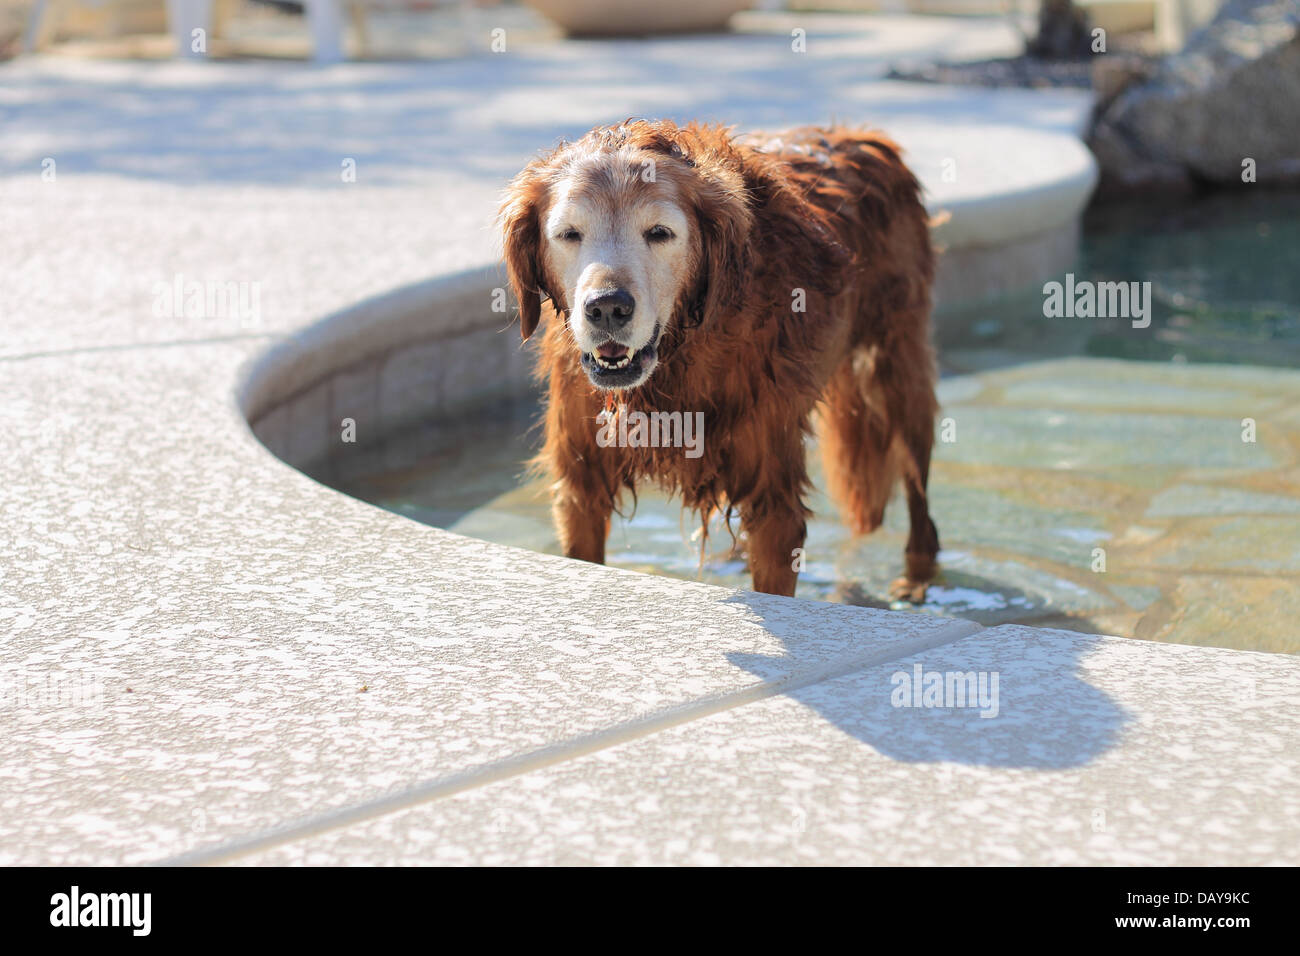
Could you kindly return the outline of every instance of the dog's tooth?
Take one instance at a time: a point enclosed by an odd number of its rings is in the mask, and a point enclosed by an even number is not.
[[[636,353],[626,352],[620,358],[614,359],[610,359],[598,353],[589,353],[593,362],[603,369],[608,370],[616,370],[623,369],[629,366]]]

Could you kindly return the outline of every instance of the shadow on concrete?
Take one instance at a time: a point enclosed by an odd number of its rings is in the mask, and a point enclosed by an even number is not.
[[[1086,765],[1116,746],[1130,717],[1108,694],[1092,685],[1080,670],[1080,661],[1105,638],[1010,628],[991,630],[788,693],[836,727],[891,759],[915,763],[947,762],[1008,768],[1058,770]],[[920,665],[922,689],[929,674],[967,673],[984,674],[989,706],[898,706],[901,689],[914,681]],[[790,646],[804,630],[786,614],[773,614],[773,598],[744,591],[728,600],[745,606],[775,637]],[[728,658],[738,666],[768,680],[783,672],[774,665],[781,657],[732,653]],[[915,703],[909,693],[901,699]]]

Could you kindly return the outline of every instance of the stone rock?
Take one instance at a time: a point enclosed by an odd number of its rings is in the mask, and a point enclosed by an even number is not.
[[[1103,187],[1189,186],[1201,183],[1242,184],[1245,160],[1253,160],[1255,181],[1267,185],[1300,184],[1300,0],[1229,0],[1210,25],[1191,39],[1183,52],[1165,58],[1147,81],[1130,85],[1100,110],[1089,141],[1102,169]]]
[[[1141,54],[1110,53],[1093,58],[1090,67],[1090,77],[1099,113],[1103,111],[1124,92],[1135,85],[1147,82],[1152,77],[1159,61],[1155,58]]]

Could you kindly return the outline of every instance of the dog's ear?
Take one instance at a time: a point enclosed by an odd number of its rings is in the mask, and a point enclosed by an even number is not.
[[[543,296],[554,298],[545,286],[545,272],[542,262],[540,209],[548,188],[539,163],[532,163],[510,182],[501,205],[500,218],[503,234],[504,256],[510,285],[519,304],[522,339],[526,340],[532,335],[540,321],[541,301]]]
[[[741,309],[751,283],[750,274],[755,255],[753,231],[754,217],[746,200],[743,182],[706,181],[697,184],[693,198],[701,243],[697,279],[688,311],[693,324],[700,325],[722,314]]]

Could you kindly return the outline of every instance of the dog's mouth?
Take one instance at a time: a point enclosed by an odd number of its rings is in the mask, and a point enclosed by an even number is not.
[[[594,352],[584,353],[581,358],[582,367],[596,387],[611,389],[627,388],[639,384],[653,369],[657,361],[657,348],[660,329],[657,324],[649,343],[639,349],[633,350],[628,346],[611,340],[601,344]]]

